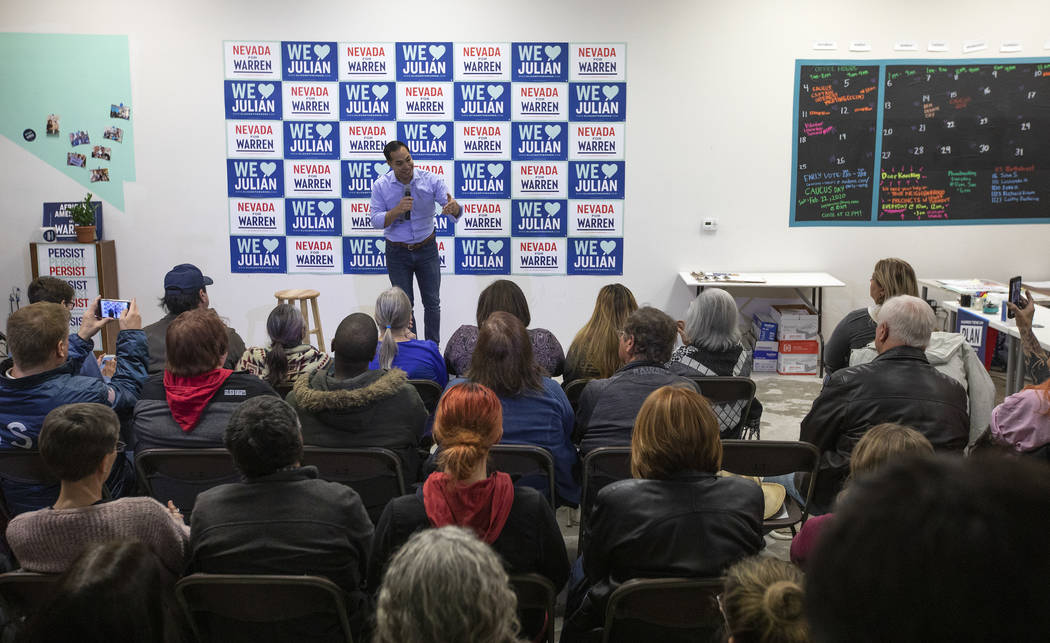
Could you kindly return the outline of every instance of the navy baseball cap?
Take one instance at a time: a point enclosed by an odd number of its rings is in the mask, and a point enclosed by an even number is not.
[[[164,287],[166,291],[172,290],[187,291],[198,291],[208,285],[214,284],[210,277],[204,276],[200,269],[194,265],[186,263],[177,265],[166,274],[164,281]]]

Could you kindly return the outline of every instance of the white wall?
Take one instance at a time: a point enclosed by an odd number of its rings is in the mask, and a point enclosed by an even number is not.
[[[814,39],[869,40],[875,45],[868,58],[893,58],[893,40],[948,39],[957,58],[963,39],[985,38],[993,47],[980,55],[994,56],[1000,39],[1022,40],[1025,56],[1050,56],[1041,46],[1050,35],[1050,4],[1029,2],[945,2],[826,0],[691,2],[616,0],[577,3],[571,0],[420,2],[243,1],[107,2],[4,0],[0,13],[0,32],[128,34],[138,181],[126,185],[124,213],[106,203],[106,235],[117,242],[121,295],[139,297],[147,323],[162,315],[155,305],[165,272],[177,262],[194,262],[217,280],[210,290],[213,304],[251,344],[265,341],[264,323],[277,288],[318,287],[326,335],[330,337],[342,316],[354,311],[370,312],[376,294],[388,284],[385,276],[283,276],[230,275],[229,262],[222,80],[223,39],[427,40],[478,41],[547,40],[627,42],[628,87],[625,282],[639,299],[678,315],[684,310],[691,292],[676,280],[680,269],[829,271],[850,285],[826,294],[827,323],[866,303],[871,265],[883,255],[907,258],[921,276],[981,276],[1004,280],[1015,273],[1046,280],[1046,226],[1024,225],[899,228],[789,228],[794,59],[856,57],[842,51],[829,55],[809,50]],[[0,222],[0,294],[31,279],[26,241],[38,225],[42,201],[74,200],[85,191],[10,141],[0,138]],[[597,289],[611,279],[588,277],[517,278],[530,300],[534,325],[550,328],[566,345],[590,312]],[[477,294],[491,279],[448,275],[443,279],[443,334],[446,339],[458,324],[472,322]],[[720,217],[718,233],[701,236],[700,218]]]

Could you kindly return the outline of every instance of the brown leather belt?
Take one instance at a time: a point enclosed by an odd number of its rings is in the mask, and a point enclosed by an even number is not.
[[[393,241],[388,240],[387,243],[392,246],[406,249],[410,251],[414,251],[434,242],[436,231],[430,234],[427,238],[417,243],[409,243]]]

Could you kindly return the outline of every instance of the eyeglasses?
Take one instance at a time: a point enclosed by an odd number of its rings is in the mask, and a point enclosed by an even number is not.
[[[123,453],[126,449],[127,446],[125,442],[121,441],[118,440],[115,447],[115,452],[118,453]]]

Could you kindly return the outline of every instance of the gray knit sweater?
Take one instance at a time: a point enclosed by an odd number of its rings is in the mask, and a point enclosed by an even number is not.
[[[43,509],[18,515],[9,523],[6,534],[8,542],[22,568],[28,571],[47,573],[60,573],[66,570],[89,545],[114,540],[137,540],[149,545],[167,569],[177,576],[182,575],[190,528],[181,520],[171,515],[166,508],[154,499],[146,497],[127,497],[110,502],[72,509]]]

